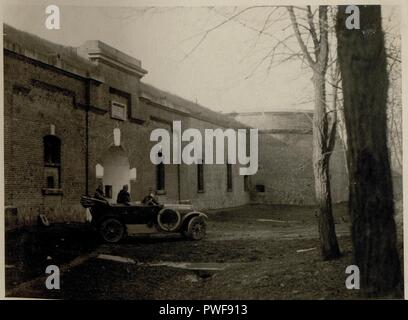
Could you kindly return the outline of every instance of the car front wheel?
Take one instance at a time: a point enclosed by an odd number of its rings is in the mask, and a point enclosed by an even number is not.
[[[99,229],[101,237],[103,238],[103,240],[109,243],[116,243],[120,241],[123,237],[125,233],[125,228],[123,224],[123,223],[118,220],[113,218],[109,218],[109,219],[104,220],[101,224]]]
[[[199,216],[195,216],[197,217],[190,218],[192,219],[188,222],[187,229],[184,233],[187,238],[194,240],[200,240],[204,238],[206,234],[206,222],[204,218]]]

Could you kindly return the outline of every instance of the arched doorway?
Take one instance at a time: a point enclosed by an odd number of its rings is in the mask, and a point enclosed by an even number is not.
[[[103,181],[105,188],[105,192],[107,197],[109,201],[115,203],[117,196],[119,192],[126,183],[129,187],[129,193],[131,188],[130,183],[130,166],[128,158],[124,150],[120,147],[111,147],[106,154],[103,159],[102,164],[104,168]]]

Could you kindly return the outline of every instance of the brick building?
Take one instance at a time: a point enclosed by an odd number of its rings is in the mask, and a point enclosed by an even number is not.
[[[217,208],[239,206],[250,202],[250,197],[244,176],[239,176],[239,165],[154,165],[150,159],[150,151],[155,142],[150,142],[150,133],[155,128],[167,128],[170,132],[173,120],[181,120],[182,130],[189,128],[205,129],[218,128],[246,128],[241,123],[196,104],[150,86],[139,81],[147,71],[142,68],[141,62],[99,41],[88,41],[78,48],[61,46],[5,25],[4,48],[5,190],[6,228],[34,223],[39,213],[45,213],[51,221],[83,220],[85,216],[78,199],[86,193],[92,194],[100,180],[105,186],[105,192],[114,202],[122,184],[128,184],[132,199],[139,200],[148,193],[149,187],[155,188],[164,202],[190,199],[198,208]]]
[[[311,144],[311,123],[307,121],[308,113],[255,113],[223,115],[192,102],[145,84],[140,80],[147,73],[140,61],[99,41],[88,41],[77,48],[62,46],[4,25],[4,124],[6,229],[32,224],[40,213],[44,213],[52,221],[84,221],[85,213],[78,200],[86,193],[93,194],[98,183],[103,182],[108,200],[115,202],[117,194],[123,184],[128,184],[132,200],[141,200],[150,187],[156,190],[163,202],[175,202],[188,199],[200,209],[233,207],[255,202],[286,204],[314,204]],[[171,131],[173,121],[181,121],[182,129],[195,128],[203,133],[205,129],[247,128],[252,127],[259,128],[259,172],[251,178],[239,175],[240,164],[194,165],[179,164],[154,165],[150,159],[150,151],[155,142],[150,142],[150,134],[154,128],[165,128]],[[334,201],[344,201],[347,197],[347,183],[342,150],[340,143],[332,157],[331,168],[334,179],[332,184]]]

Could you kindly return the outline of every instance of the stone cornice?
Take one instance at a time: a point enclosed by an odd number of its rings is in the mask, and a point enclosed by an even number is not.
[[[143,69],[141,65],[141,61],[126,54],[98,40],[90,40],[92,41],[87,41],[77,49],[78,54],[85,57],[94,62],[99,63],[103,63],[118,69],[136,76],[140,78],[147,74],[147,70]]]

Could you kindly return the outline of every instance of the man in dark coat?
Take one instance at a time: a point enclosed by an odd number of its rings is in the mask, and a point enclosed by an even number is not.
[[[117,203],[120,204],[127,204],[132,201],[131,200],[130,193],[128,191],[128,185],[124,185],[122,189],[118,194],[117,199]]]
[[[104,195],[103,186],[103,184],[101,183],[99,183],[94,195],[94,199],[95,198],[99,200],[105,201],[105,202],[107,201]]]

